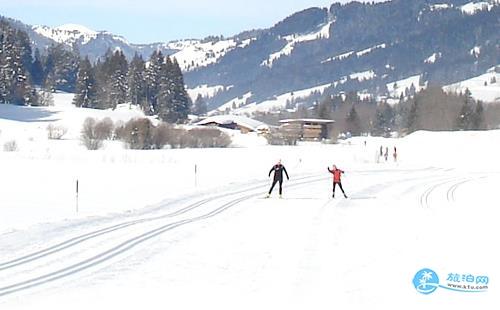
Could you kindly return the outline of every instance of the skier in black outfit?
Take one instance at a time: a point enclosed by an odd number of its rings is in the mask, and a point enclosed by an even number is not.
[[[271,168],[268,175],[269,177],[274,170],[274,177],[272,185],[266,197],[269,198],[272,191],[277,182],[279,182],[279,197],[282,198],[282,191],[283,175],[283,171],[286,175],[288,181],[289,177],[286,168],[281,164],[281,160],[279,160],[278,163]]]

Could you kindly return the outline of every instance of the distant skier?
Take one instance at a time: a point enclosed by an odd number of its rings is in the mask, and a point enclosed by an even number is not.
[[[393,152],[393,156],[394,162],[397,162],[397,153],[396,146],[394,146]]]
[[[341,179],[341,174],[345,173],[344,172],[344,171],[337,168],[334,164],[331,171],[329,167],[328,166],[328,171],[333,174],[333,191],[332,198],[336,197],[335,196],[335,189],[337,184],[338,184],[345,198],[347,198],[347,196],[344,191],[342,186]]]
[[[288,181],[289,177],[286,168],[282,165],[281,160],[278,160],[277,164],[274,165],[270,170],[268,175],[269,177],[274,170],[274,176],[272,185],[266,197],[269,198],[271,193],[272,192],[275,185],[279,182],[279,197],[282,198],[282,191],[283,175],[283,171],[286,175]]]
[[[387,146],[385,149],[384,157],[386,162],[387,162],[389,153],[389,150]]]

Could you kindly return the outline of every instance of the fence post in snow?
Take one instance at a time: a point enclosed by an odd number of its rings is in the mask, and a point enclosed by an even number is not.
[[[76,212],[78,215],[79,208],[78,204],[79,188],[79,182],[77,178],[76,183]]]
[[[194,167],[194,173],[195,183],[195,187],[197,187],[197,164],[195,164]]]

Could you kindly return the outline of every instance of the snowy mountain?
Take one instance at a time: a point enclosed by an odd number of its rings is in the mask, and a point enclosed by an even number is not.
[[[247,31],[229,38],[211,37],[202,40],[190,39],[164,43],[132,44],[122,37],[105,31],[94,31],[78,25],[65,25],[55,28],[40,26],[28,26],[16,21],[10,21],[28,32],[36,47],[43,49],[56,42],[77,48],[80,53],[96,60],[108,50],[121,49],[129,59],[136,52],[148,58],[153,51],[159,49],[165,54],[175,57],[185,74],[185,81],[192,94],[203,94],[211,110],[239,109],[246,105],[254,105],[275,100],[279,96],[307,90],[323,95],[354,91],[375,97],[392,95],[390,88],[395,82],[407,80],[418,81],[420,85],[413,85],[417,89],[427,84],[451,85],[484,74],[487,70],[500,64],[500,35],[498,31],[500,11],[500,0],[446,0],[440,1],[416,0],[412,1],[395,0],[379,3],[365,3],[353,2],[346,4],[333,3],[329,8],[311,8],[295,13],[267,29]],[[303,95],[301,102],[310,104],[319,98]],[[218,89],[204,94],[202,89]]]
[[[487,70],[500,64],[500,35],[498,31],[500,11],[499,0],[479,1],[448,0],[444,1],[410,1],[395,0],[382,3],[366,4],[354,2],[343,5],[334,3],[329,9],[313,8],[296,13],[268,29],[263,30],[246,48],[231,50],[215,64],[186,73],[186,80],[191,89],[202,84],[232,86],[207,100],[211,109],[222,111],[231,110],[243,113],[258,110],[267,110],[285,106],[292,98],[291,94],[302,93],[301,103],[311,104],[319,96],[307,96],[315,92],[324,95],[355,91],[363,95],[391,97],[399,95],[412,85],[405,85],[405,80],[412,81],[417,90],[428,84],[450,85],[484,74]],[[397,81],[402,81],[397,90],[390,90]]]
[[[73,45],[78,43],[82,44],[86,44],[97,37],[98,32],[91,30],[84,26],[73,24],[67,24],[55,28],[51,28],[46,26],[35,26],[32,28],[35,32],[52,40],[56,42],[69,45]]]
[[[126,38],[106,31],[95,31],[82,25],[72,24],[68,24],[53,28],[41,25],[30,26],[11,19],[6,19],[17,28],[25,30],[29,35],[35,47],[42,51],[48,48],[52,44],[62,44],[68,47],[68,49],[76,49],[81,55],[88,56],[90,60],[95,60],[105,54],[108,49],[113,51],[118,49],[124,52],[125,56],[131,59],[135,53],[141,54],[145,60],[156,50],[161,50],[163,54],[176,57],[182,70],[187,71],[191,71],[215,63],[229,51],[238,48],[243,48],[252,42],[252,38],[244,39],[222,39],[218,37],[211,37],[204,39],[190,39],[174,41],[166,43],[138,44],[129,43]]]
[[[68,24],[53,28],[48,26],[38,25],[33,26],[25,24],[20,21],[0,16],[0,20],[4,20],[16,28],[25,31],[29,36],[33,45],[33,50],[38,49],[43,52],[51,45],[61,44],[65,46],[70,50],[77,50],[83,56],[88,56],[90,60],[94,61],[105,54],[109,50],[114,50],[120,49],[130,60],[136,52],[147,58],[157,49],[161,50],[164,54],[171,54],[177,51],[170,49],[167,45],[162,43],[144,44],[133,44],[128,42],[124,37],[105,31],[96,31],[88,28],[82,25],[72,24]]]

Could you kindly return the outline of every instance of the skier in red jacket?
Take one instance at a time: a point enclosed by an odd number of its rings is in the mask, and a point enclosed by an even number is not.
[[[328,171],[333,174],[333,194],[332,196],[334,199],[335,195],[335,188],[337,184],[338,184],[345,198],[347,198],[347,196],[344,191],[342,186],[341,179],[341,174],[345,173],[344,172],[344,171],[337,168],[334,164],[331,171],[329,167],[328,166]]]

